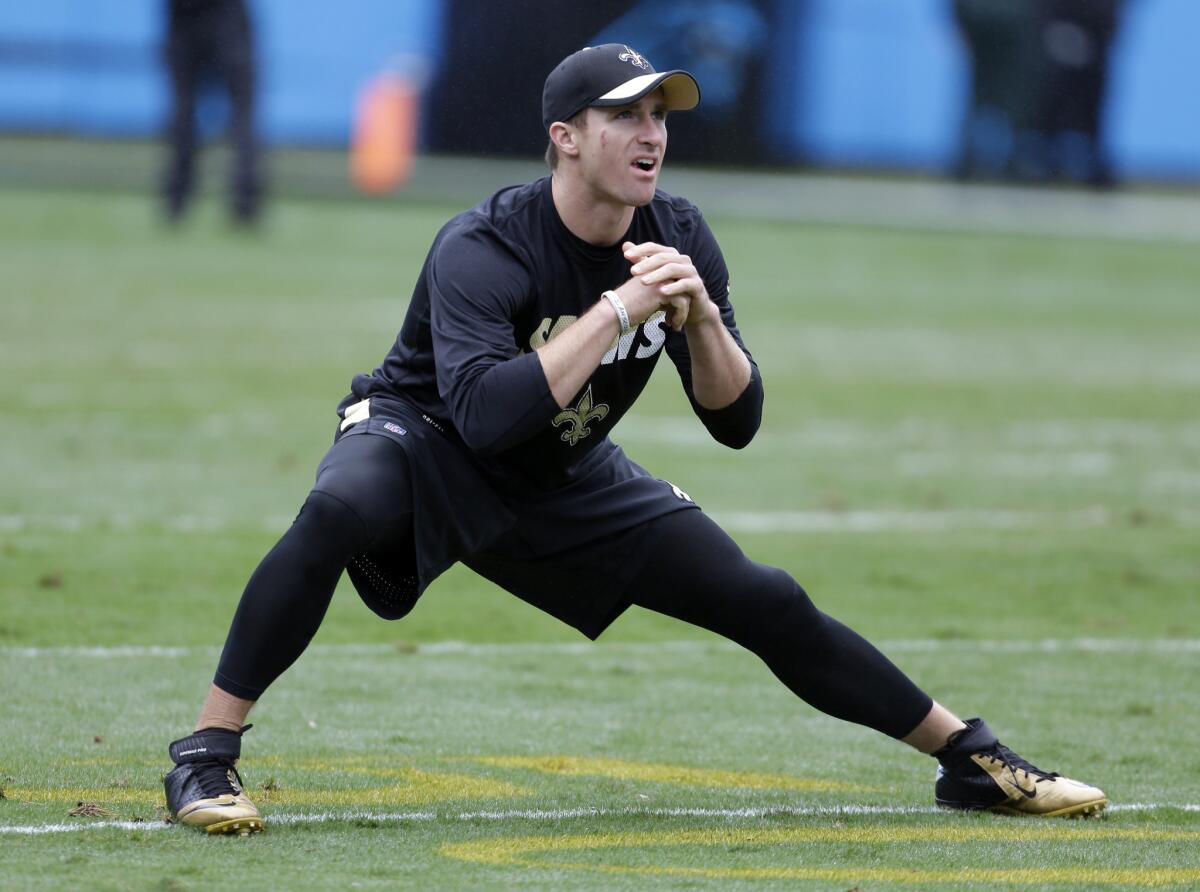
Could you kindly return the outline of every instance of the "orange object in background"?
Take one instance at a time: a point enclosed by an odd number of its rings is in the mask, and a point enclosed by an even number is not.
[[[359,190],[368,194],[385,194],[402,186],[411,175],[415,157],[418,120],[418,91],[412,83],[401,75],[389,72],[374,79],[361,94],[358,103],[350,159],[350,172],[353,183]]]

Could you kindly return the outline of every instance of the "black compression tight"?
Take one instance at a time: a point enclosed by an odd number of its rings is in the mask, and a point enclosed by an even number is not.
[[[928,714],[934,701],[860,635],[818,610],[804,591],[786,572],[750,561],[732,539],[701,511],[683,510],[655,521],[655,555],[630,585],[630,602],[716,632],[757,654],[788,688],[815,708],[834,717],[868,726],[897,739],[907,736]]]
[[[750,561],[731,538],[701,511],[688,509],[660,518],[646,529],[655,538],[653,556],[627,590],[629,602],[711,630],[753,651],[796,695],[828,715],[865,725],[897,738],[907,736],[928,713],[933,701],[876,649],[856,633],[817,610],[800,586],[786,572]],[[329,451],[318,473],[317,483],[291,528],[268,554],[251,577],[236,613],[214,681],[221,689],[244,699],[254,700],[301,655],[323,620],[337,583],[349,559],[382,541],[404,541],[411,537],[412,510],[402,449],[383,436],[346,436]]]
[[[328,452],[319,469],[316,484],[289,530],[261,562],[250,578],[236,612],[214,679],[217,686],[239,698],[254,700],[301,655],[320,626],[341,575],[351,558],[381,541],[405,541],[411,537],[412,511],[403,449],[385,437],[374,435],[343,436]]]

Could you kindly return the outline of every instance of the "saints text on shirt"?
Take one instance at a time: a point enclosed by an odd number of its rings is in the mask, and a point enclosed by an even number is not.
[[[602,358],[600,364],[607,365],[619,360],[626,360],[636,343],[635,359],[651,358],[663,348],[666,337],[665,311],[659,310],[627,333],[616,337]],[[572,315],[565,315],[555,318],[545,317],[528,339],[529,350],[535,351],[558,335],[579,318]]]

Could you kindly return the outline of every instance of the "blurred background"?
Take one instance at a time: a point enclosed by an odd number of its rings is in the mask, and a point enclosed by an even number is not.
[[[537,158],[545,146],[538,110],[542,80],[559,58],[584,45],[613,41],[631,43],[660,70],[682,66],[697,74],[705,96],[698,112],[672,121],[672,161],[711,165],[817,169],[1107,187],[1120,183],[1189,184],[1200,182],[1200,113],[1191,43],[1200,31],[1200,5],[1190,0],[598,0],[586,4],[543,0],[360,0],[334,5],[312,0],[244,0],[175,0],[46,0],[0,8],[0,160],[5,181],[142,184],[154,178],[178,206],[188,163],[128,154],[132,146],[165,137],[201,145],[229,134],[241,156],[231,162],[241,217],[252,222],[265,192],[329,193],[348,188],[344,152],[375,134],[375,153],[360,162],[354,180],[367,191],[389,192],[410,181],[413,149],[423,155]],[[181,108],[195,124],[193,134],[184,133]]]
[[[499,187],[545,174],[540,87],[556,61],[583,45],[619,40],[646,54],[659,70],[683,66],[696,74],[705,97],[697,112],[674,116],[662,186],[703,208],[732,269],[739,324],[768,381],[768,413],[750,461],[733,462],[702,435],[671,373],[658,374],[616,436],[651,472],[675,478],[762,560],[790,569],[835,614],[871,635],[1187,635],[1200,629],[1195,533],[1200,521],[1200,303],[1200,131],[1194,40],[1200,29],[1197,0],[508,0],[46,0],[0,4],[0,423],[0,644],[217,644],[248,573],[291,520],[325,448],[352,374],[373,368],[390,348],[429,243],[446,220]],[[562,637],[571,633],[456,570],[402,627],[413,639]],[[396,635],[342,598],[321,634],[353,643]],[[616,635],[684,635],[644,615]],[[985,605],[1013,604],[1002,623]],[[928,610],[909,611],[918,590]],[[1057,610],[1051,630],[1035,622]]]
[[[163,746],[194,718],[246,579],[294,517],[332,436],[352,374],[374,368],[392,344],[429,245],[446,221],[499,187],[545,174],[539,91],[555,62],[586,43],[627,42],[660,69],[689,68],[704,90],[700,110],[674,116],[662,187],[702,207],[729,263],[739,327],[765,376],[764,426],[745,452],[734,456],[702,431],[670,368],[658,372],[614,436],[640,465],[682,487],[757,560],[789,571],[827,612],[869,637],[952,710],[985,716],[1024,752],[1103,784],[1116,803],[1185,803],[1185,810],[1127,817],[1195,830],[1200,789],[1200,735],[1196,658],[1200,645],[1200,105],[1196,98],[1200,0],[343,0],[43,0],[0,3],[0,670],[9,692],[0,716],[0,820],[59,825],[78,802],[131,803],[146,817],[160,796]],[[705,645],[706,632],[631,609],[587,658],[570,649],[459,650],[453,643],[575,645],[577,634],[456,566],[397,624],[378,622],[344,581],[312,648],[255,711],[254,758],[276,757],[282,789],[323,810],[341,807],[321,793],[397,777],[284,772],[284,753],[336,764],[442,771],[453,754],[563,753],[869,783],[889,805],[927,805],[926,767],[896,759],[890,743],[798,708],[750,656]],[[231,868],[292,864],[298,888],[331,877],[461,888],[431,853],[437,822],[381,845],[318,846],[321,864],[245,851],[246,863],[181,858],[177,836],[157,850],[140,830],[70,856],[51,835],[4,839],[16,886],[114,888],[225,883]],[[1098,836],[1102,857],[1071,849],[1063,863],[1195,865],[1195,858],[1146,842],[1137,861]],[[635,787],[578,781],[546,805],[626,808]],[[789,792],[662,793],[664,804],[772,806]],[[390,860],[384,873],[361,875],[367,848]],[[287,831],[265,842],[298,852]],[[983,863],[1004,863],[1007,839]]]

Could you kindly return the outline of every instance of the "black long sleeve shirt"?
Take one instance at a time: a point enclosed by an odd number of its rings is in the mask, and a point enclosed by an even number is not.
[[[637,209],[627,234],[614,246],[594,246],[576,237],[564,226],[553,204],[549,177],[527,185],[505,189],[449,222],[438,234],[426,259],[396,343],[379,368],[354,380],[355,396],[401,399],[439,424],[454,428],[500,490],[550,493],[586,476],[618,449],[607,436],[642,391],[662,351],[670,357],[696,414],[716,440],[738,449],[750,441],[759,426],[763,396],[761,376],[738,331],[728,293],[729,274],[716,240],[697,207],[660,191],[649,205]],[[615,289],[630,278],[630,266],[619,246],[625,240],[669,245],[692,258],[728,330],[751,363],[751,381],[733,405],[708,411],[694,400],[687,336],[670,330],[661,311],[615,341],[594,373],[564,411],[555,403],[535,350],[593,306],[604,290]]]

